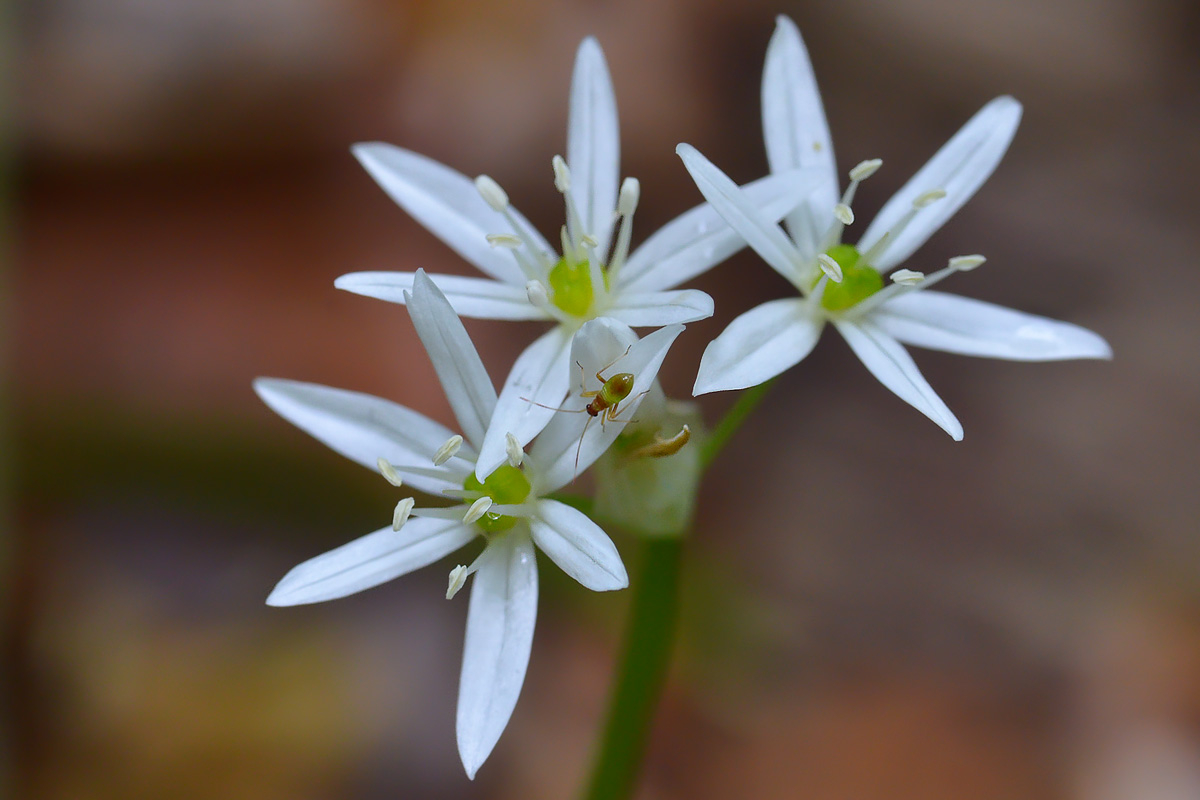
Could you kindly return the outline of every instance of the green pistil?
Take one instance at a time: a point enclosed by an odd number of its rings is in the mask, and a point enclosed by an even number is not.
[[[482,484],[472,472],[464,482],[463,489],[470,492],[478,492],[491,498],[494,503],[502,505],[513,505],[523,503],[530,494],[531,486],[528,480],[520,469],[507,464],[497,468]],[[516,524],[516,518],[488,512],[475,523],[487,533],[496,533],[510,529]]]
[[[566,258],[561,258],[549,272],[548,279],[552,293],[552,302],[559,308],[569,314],[579,317],[587,316],[593,303],[594,295],[591,279],[589,262],[570,263]],[[605,289],[609,288],[607,271],[602,270]]]
[[[830,311],[840,311],[850,308],[883,288],[883,279],[881,274],[869,265],[859,265],[860,253],[854,245],[840,244],[829,249],[826,254],[842,268],[843,280],[839,283],[827,280],[821,300],[822,307]]]

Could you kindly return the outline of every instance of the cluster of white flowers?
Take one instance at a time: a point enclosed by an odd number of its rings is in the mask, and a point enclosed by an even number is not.
[[[565,200],[566,217],[557,251],[511,206],[504,190],[488,176],[471,178],[422,156],[387,144],[358,144],[353,152],[394,201],[488,277],[364,271],[339,277],[336,287],[406,305],[459,423],[460,435],[410,409],[368,395],[291,381],[259,378],[254,387],[271,408],[336,451],[380,473],[391,484],[450,499],[454,504],[418,508],[414,497],[400,499],[387,526],[293,568],[267,599],[272,606],[312,603],[356,593],[436,561],[481,537],[485,548],[472,562],[450,571],[448,599],[473,575],[456,720],[459,750],[467,774],[473,778],[509,721],[526,672],[538,602],[535,545],[576,581],[597,592],[623,588],[629,583],[620,555],[604,531],[584,513],[551,497],[613,445],[645,396],[660,398],[655,375],[684,324],[712,316],[714,300],[702,291],[673,288],[715,266],[746,244],[796,287],[799,297],[771,301],[738,317],[705,351],[693,393],[746,388],[764,382],[806,357],[828,319],[883,384],[960,440],[962,427],[920,374],[900,342],[966,354],[1025,360],[1109,357],[1105,341],[1084,328],[929,290],[941,278],[982,265],[983,256],[960,256],[930,275],[898,267],[971,196],[995,169],[1015,132],[1022,108],[1009,97],[985,105],[886,205],[855,246],[841,243],[858,185],[880,167],[878,159],[858,163],[840,194],[832,145],[808,56],[795,25],[781,16],[767,53],[763,82],[763,124],[771,175],[740,188],[688,144],[677,149],[707,202],[678,217],[631,252],[632,222],[641,189],[635,178],[620,179],[616,102],[603,53],[593,38],[581,43],[572,80],[566,156],[552,159],[554,184]],[[497,392],[459,317],[550,321],[554,327],[526,348]],[[646,453],[659,456],[687,443],[687,434],[676,436]],[[629,326],[658,329],[640,340]]]

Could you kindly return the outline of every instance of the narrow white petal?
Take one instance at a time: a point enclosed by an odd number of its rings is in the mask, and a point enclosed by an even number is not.
[[[939,425],[957,442],[963,439],[962,425],[928,384],[906,351],[897,341],[874,325],[869,319],[854,322],[835,321],[836,327],[862,362],[883,385]]]
[[[1079,326],[1017,311],[981,301],[939,292],[921,291],[907,294],[885,303],[872,314],[872,320],[884,331],[903,342],[921,347],[963,354],[1024,361],[1042,361],[1081,358],[1111,358],[1111,349],[1102,337]]]
[[[487,240],[487,234],[510,233],[511,227],[502,214],[492,209],[480,195],[473,180],[455,170],[419,154],[384,143],[361,143],[352,148],[354,155],[389,196],[415,219],[464,258],[492,277],[508,283],[523,284],[525,279],[511,253],[504,249],[493,248]],[[516,210],[509,208],[533,240],[545,253],[554,251]]]
[[[769,265],[794,284],[798,277],[802,259],[800,254],[776,222],[765,215],[744,196],[734,182],[693,147],[681,143],[676,149],[700,191],[717,212],[724,218]]]
[[[816,344],[823,326],[823,321],[812,316],[805,301],[798,298],[786,298],[765,303],[737,317],[705,350],[693,391],[694,395],[726,390],[741,389],[760,384],[781,373],[805,358]]]
[[[528,535],[519,528],[490,543],[478,562],[471,589],[457,711],[457,738],[460,755],[468,777],[473,779],[478,769],[490,754],[508,722],[517,701],[527,669],[536,618],[538,587],[535,552]]]
[[[464,317],[511,320],[528,320],[547,319],[547,314],[530,303],[524,285],[515,285],[487,279],[435,274],[429,276],[446,297],[456,314]],[[405,292],[411,292],[415,273],[403,272],[357,272],[343,275],[335,280],[335,287],[360,295],[402,304],[406,303]]]
[[[537,514],[530,522],[534,543],[566,573],[587,588],[596,591],[608,591],[625,588],[628,584],[628,576],[619,553],[608,535],[585,514],[567,505],[553,500],[543,499],[537,503]]]
[[[456,521],[413,517],[409,519],[398,532],[388,526],[302,563],[293,569],[279,582],[266,601],[269,606],[287,606],[314,603],[342,597],[376,586],[434,562],[465,545],[478,535],[475,530]]]
[[[272,410],[342,455],[375,471],[381,457],[395,466],[427,464],[431,455],[454,432],[421,414],[387,400],[361,393],[290,380],[259,378],[254,381],[254,390]],[[414,475],[401,470],[406,483],[422,491],[436,493],[450,486],[449,482],[429,476]],[[458,458],[447,465],[446,473],[463,468],[465,462]]]
[[[719,264],[745,246],[747,242],[738,232],[732,229],[710,204],[704,203],[691,209],[662,227],[637,248],[618,274],[617,284],[622,290],[657,291],[677,286]],[[776,222],[799,205],[812,190],[815,173],[810,169],[767,176],[741,187],[742,196],[767,219]]]
[[[602,50],[594,38],[588,37],[579,45],[571,87],[566,160],[571,170],[571,193],[586,230],[597,242],[596,252],[603,254],[608,250],[619,187],[619,131],[616,102],[610,76]]]
[[[911,209],[915,200],[927,192],[940,189],[946,191],[946,196],[919,211],[911,223],[890,243],[875,266],[885,272],[904,261],[950,218],[979,188],[996,168],[1015,134],[1022,112],[1021,104],[1007,96],[994,99],[973,116],[880,211],[859,242],[859,251],[866,252]]]
[[[694,322],[712,316],[714,308],[712,297],[700,290],[678,290],[659,292],[622,292],[615,297],[614,304],[604,313],[632,327],[654,327],[670,324]]]
[[[508,459],[508,433],[522,446],[532,440],[550,421],[568,389],[570,378],[569,360],[571,331],[559,325],[530,344],[517,359],[502,389],[481,445],[476,470],[479,479],[483,480]]]
[[[672,343],[683,330],[682,324],[664,327],[631,344],[624,344],[633,333],[621,323],[609,318],[599,318],[584,324],[576,335],[572,354],[573,384],[563,407],[578,412],[586,405],[587,399],[581,397],[578,382],[582,373],[588,389],[597,390],[600,386],[594,373],[606,367],[605,377],[609,378],[619,373],[631,373],[634,377],[631,393],[617,408],[617,418],[605,422],[582,413],[558,412],[535,442],[529,457],[535,463],[539,492],[544,494],[562,487],[593,463],[612,443],[630,420],[634,419],[644,394],[653,386],[659,369]],[[574,361],[582,365],[581,371]]]
[[[410,314],[419,337],[426,349],[464,435],[474,447],[479,448],[496,403],[495,390],[476,350],[460,320],[445,297],[425,273],[420,270],[414,275],[414,286],[409,305]]]
[[[767,50],[761,91],[763,127],[768,162],[773,173],[799,168],[814,168],[819,172],[813,191],[801,206],[786,217],[787,228],[801,253],[810,258],[815,254],[823,234],[832,222],[833,209],[839,198],[839,185],[832,143],[819,91],[808,54],[797,27],[789,18],[781,15]]]

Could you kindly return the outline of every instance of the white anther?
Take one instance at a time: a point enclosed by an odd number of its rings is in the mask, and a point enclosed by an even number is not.
[[[634,214],[640,198],[640,183],[636,178],[630,177],[626,177],[621,186],[617,207],[618,214],[625,216],[630,216]]]
[[[393,515],[392,527],[393,531],[399,531],[408,519],[415,503],[414,498],[408,497],[399,501],[395,508]]]
[[[520,467],[523,461],[524,451],[517,439],[511,432],[506,433],[506,452],[508,461],[511,466],[515,468]]]
[[[536,308],[545,308],[549,302],[549,295],[546,287],[541,281],[535,280],[531,280],[527,282],[525,287],[528,301]]]
[[[843,273],[840,265],[831,257],[823,253],[817,256],[818,265],[823,273],[832,281],[839,284],[843,279]]]
[[[874,174],[882,165],[882,159],[871,159],[862,161],[851,170],[849,174],[850,179],[854,181],[862,181]]]
[[[480,175],[475,180],[475,186],[487,204],[495,211],[503,211],[509,206],[509,200],[507,194],[495,180],[486,175]]]
[[[559,155],[554,155],[552,162],[555,177],[554,181],[556,189],[561,193],[567,193],[570,189],[570,180],[571,182],[570,170],[565,160]]]
[[[487,234],[486,239],[491,246],[496,247],[502,247],[508,249],[519,249],[522,245],[522,241],[518,236],[510,234]]]
[[[581,244],[585,246],[585,247],[594,248],[598,246],[598,240],[596,239],[590,234],[585,233],[581,237]]]
[[[844,225],[849,225],[853,223],[855,218],[852,209],[847,205],[843,203],[839,203],[834,206],[833,213],[836,218]]]
[[[451,600],[465,584],[466,579],[468,576],[467,566],[460,564],[450,571],[446,599]]]
[[[948,266],[959,271],[969,271],[974,269],[985,263],[986,259],[983,255],[971,255],[959,256],[949,259]]]
[[[925,274],[921,272],[907,269],[900,269],[891,274],[890,279],[895,283],[907,286],[913,286],[922,282],[925,278]]]
[[[400,488],[403,484],[402,477],[388,461],[382,457],[377,458],[377,466],[380,472],[387,481],[392,485]]]
[[[925,192],[919,195],[913,200],[912,207],[915,209],[921,209],[947,196],[946,190],[940,189],[934,189]]]
[[[433,458],[433,462],[436,467],[441,465],[457,454],[464,441],[462,436],[457,434],[452,436],[438,449]]]
[[[475,500],[464,515],[462,522],[468,524],[474,523],[483,517],[483,516],[493,504],[492,498],[485,496]]]

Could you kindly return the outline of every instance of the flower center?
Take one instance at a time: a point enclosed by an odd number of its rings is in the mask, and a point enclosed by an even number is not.
[[[882,289],[883,279],[880,273],[870,266],[860,262],[861,254],[854,245],[840,244],[827,249],[826,254],[842,268],[843,280],[839,283],[827,281],[821,299],[821,306],[829,311],[842,311],[853,306]]]
[[[567,313],[579,317],[585,317],[591,308],[594,298],[594,292],[591,279],[589,261],[574,263],[563,256],[548,273],[548,283],[552,291],[551,299],[555,306]],[[602,269],[605,289],[609,289],[609,279],[607,270]]]
[[[521,469],[505,464],[498,468],[485,481],[480,482],[473,472],[464,480],[463,489],[470,492],[478,492],[485,496],[490,497],[494,503],[504,505],[513,505],[525,502],[531,491],[531,484]],[[475,523],[487,533],[497,533],[512,528],[517,522],[516,518],[494,513],[487,512]]]

